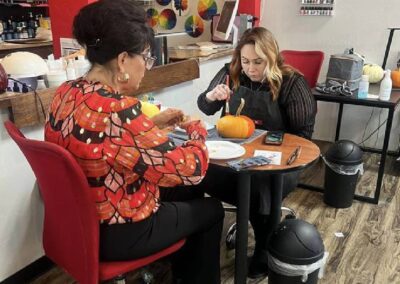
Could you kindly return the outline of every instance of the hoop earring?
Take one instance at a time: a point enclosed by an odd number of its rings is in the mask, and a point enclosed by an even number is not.
[[[242,68],[240,72],[243,74],[245,74],[244,70]]]
[[[122,74],[122,79],[119,75],[117,78],[118,82],[126,82],[130,79],[130,75],[129,74],[125,72],[125,73]]]

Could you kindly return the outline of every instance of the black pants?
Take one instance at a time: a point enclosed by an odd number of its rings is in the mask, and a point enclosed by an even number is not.
[[[257,174],[253,174],[251,178],[250,209],[249,218],[254,231],[255,239],[255,254],[267,261],[266,256],[268,237],[271,232],[271,226],[269,222],[269,218],[271,203],[271,178],[267,175]],[[216,198],[233,205],[237,206],[237,193],[238,175],[235,173],[231,173],[215,166],[210,166],[206,176],[200,185],[196,186],[201,190]],[[299,172],[292,173],[284,174],[283,179],[283,198],[296,187],[298,180]]]
[[[145,220],[135,223],[108,225],[100,225],[100,259],[109,261],[128,260],[143,257],[157,252],[186,237],[186,242],[183,248],[172,257],[172,264],[174,276],[183,280],[183,283],[220,283],[220,243],[224,214],[221,202],[213,198],[202,198],[203,193],[193,187],[179,187],[170,189],[160,188],[161,205],[157,212]]]

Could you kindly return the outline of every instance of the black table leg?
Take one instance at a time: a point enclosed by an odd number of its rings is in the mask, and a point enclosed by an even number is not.
[[[338,114],[336,130],[335,137],[335,141],[339,141],[338,140],[340,136],[340,131],[342,118],[343,108],[343,104],[341,103],[339,103],[339,107]]]
[[[237,188],[238,203],[237,210],[237,225],[236,238],[235,261],[235,279],[234,283],[236,284],[240,283],[241,284],[246,283],[247,275],[247,255],[248,233],[248,225],[249,215],[250,199],[251,175],[244,173],[240,173]]]
[[[374,196],[374,204],[378,204],[384,174],[385,164],[388,148],[390,135],[392,124],[394,112],[394,108],[389,108],[388,111],[388,116],[386,126],[384,139],[382,152],[380,162],[377,181],[376,188]]]
[[[276,229],[278,226],[280,222],[281,214],[282,196],[283,188],[283,175],[281,174],[273,174],[275,175],[271,175],[272,182],[271,211],[270,218],[272,226],[273,229],[271,231]]]

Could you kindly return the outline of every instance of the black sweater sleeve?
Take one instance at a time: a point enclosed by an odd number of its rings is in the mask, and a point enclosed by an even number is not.
[[[284,101],[283,108],[286,112],[287,124],[287,132],[309,139],[311,139],[312,134],[314,129],[315,119],[317,108],[316,102],[308,85],[304,77],[302,76],[296,76],[295,80],[286,94],[285,93],[286,98]]]
[[[222,108],[225,108],[225,101],[218,101],[210,102],[206,100],[206,94],[213,89],[219,84],[222,84],[226,82],[226,77],[228,74],[226,67],[223,67],[215,76],[208,86],[207,90],[206,90],[199,95],[197,102],[198,107],[204,114],[209,115],[213,115]]]

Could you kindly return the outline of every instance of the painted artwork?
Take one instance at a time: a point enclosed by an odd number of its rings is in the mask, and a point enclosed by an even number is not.
[[[170,9],[164,9],[160,14],[158,20],[159,26],[162,28],[166,30],[170,30],[174,28],[176,26],[177,20],[176,15],[174,11]]]
[[[153,8],[149,8],[146,12],[147,16],[147,21],[149,25],[149,26],[153,28],[157,26],[159,22],[159,14],[157,10]]]
[[[213,0],[199,0],[198,3],[198,12],[201,18],[205,20],[211,20],[214,15],[217,14],[217,5],[215,1]]]
[[[188,34],[189,35],[195,38],[200,36],[204,31],[204,25],[203,21],[199,16],[195,15],[188,17],[185,22],[185,30]]]
[[[168,6],[166,5],[170,4],[171,0],[156,0],[159,5],[164,6]]]
[[[188,14],[189,10],[189,0],[173,0],[172,2],[173,10],[176,12],[177,16],[184,16]]]

